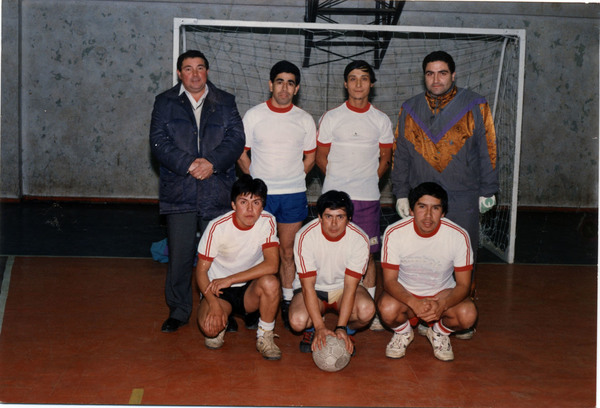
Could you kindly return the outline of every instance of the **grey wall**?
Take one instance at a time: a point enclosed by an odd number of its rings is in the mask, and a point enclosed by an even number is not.
[[[17,198],[21,196],[154,199],[158,196],[157,174],[149,153],[148,128],[154,95],[171,86],[173,17],[302,22],[304,14],[304,2],[290,0],[273,2],[244,0],[233,0],[224,5],[217,1],[118,1],[2,0],[2,107],[0,173],[0,198]],[[598,21],[600,5],[592,4],[408,2],[399,24],[416,25],[527,29],[527,58],[519,204],[529,206],[596,207],[598,194],[598,50]],[[344,22],[364,23],[366,18],[353,18]]]

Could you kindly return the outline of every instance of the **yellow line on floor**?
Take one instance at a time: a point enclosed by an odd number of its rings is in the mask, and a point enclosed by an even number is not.
[[[137,405],[141,404],[144,391],[144,389],[142,388],[134,388],[132,391],[129,401],[130,406],[131,405]]]

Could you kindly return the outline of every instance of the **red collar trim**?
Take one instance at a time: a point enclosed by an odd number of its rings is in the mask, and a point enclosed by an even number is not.
[[[368,111],[370,109],[371,105],[370,103],[366,103],[368,104],[363,108],[358,108],[351,105],[347,99],[346,103],[346,107],[350,110],[354,112],[360,113],[364,113]]]
[[[338,236],[336,237],[332,237],[326,234],[321,225],[321,230],[323,235],[327,240],[331,242],[335,242],[339,241],[345,236],[346,232],[346,230],[344,230],[344,232]]]
[[[247,228],[245,228],[239,225],[237,221],[235,211],[232,215],[232,219],[234,226],[238,229],[242,231],[247,231],[251,229],[252,229],[253,226],[251,226]]]
[[[276,107],[272,104],[271,99],[270,99],[265,102],[270,110],[277,113],[286,113],[292,110],[292,109],[294,105],[292,104],[291,103],[288,107],[282,108],[280,108]]]
[[[440,228],[442,224],[442,221],[439,222],[435,230],[428,234],[424,234],[419,231],[416,223],[413,217],[413,225],[414,229],[418,236],[425,238],[428,238],[433,236],[436,235]]]

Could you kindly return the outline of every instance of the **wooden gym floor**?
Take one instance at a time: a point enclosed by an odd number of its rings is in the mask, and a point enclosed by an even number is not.
[[[145,250],[161,232],[154,213],[144,218],[145,208],[71,206],[39,203],[35,205],[0,205],[0,270],[4,271],[0,299],[4,305],[0,338],[0,401],[6,404],[33,404],[293,406],[518,407],[594,407],[596,402],[597,237],[581,231],[582,223],[570,222],[571,229],[547,228],[555,237],[536,236],[529,250],[519,249],[522,259],[563,253],[563,262],[550,263],[517,261],[514,265],[484,260],[477,267],[477,303],[481,317],[473,340],[452,340],[456,360],[446,364],[435,359],[427,339],[416,335],[403,360],[386,359],[385,347],[392,333],[365,331],[355,335],[357,353],[345,369],[337,373],[320,372],[309,356],[298,351],[299,336],[286,331],[278,317],[276,331],[283,356],[280,361],[264,361],[254,347],[255,332],[246,330],[238,318],[239,332],[226,334],[224,348],[208,351],[194,321],[171,335],[159,332],[167,313],[162,291],[166,266],[138,254],[136,245]],[[545,226],[560,225],[569,214],[544,215]],[[525,216],[522,221],[541,228],[539,219],[527,221]],[[597,214],[583,216],[594,221],[597,229]],[[563,241],[564,235],[571,236],[567,247]],[[142,244],[129,241],[148,240]]]

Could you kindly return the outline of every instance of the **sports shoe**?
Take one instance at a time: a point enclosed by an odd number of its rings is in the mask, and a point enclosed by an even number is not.
[[[304,331],[303,336],[303,338],[300,343],[299,347],[301,352],[304,353],[309,353],[312,351],[311,348],[315,332],[314,328],[312,328]]]
[[[291,303],[291,301],[286,300],[282,300],[280,305],[281,309],[281,315],[284,325],[284,327],[288,330],[290,330],[289,317],[289,307]]]
[[[435,357],[442,361],[451,361],[454,359],[454,355],[452,349],[449,336],[441,334],[436,332],[430,327],[427,331],[427,337],[432,345]]]
[[[210,349],[218,349],[222,347],[224,343],[224,338],[227,327],[221,331],[216,337],[205,337],[205,346]]]
[[[425,325],[427,324],[419,323],[417,327],[418,334],[422,336],[426,336],[429,326]]]
[[[370,328],[371,331],[381,331],[385,330],[385,329],[377,315],[375,315],[375,316],[371,323]]]
[[[386,347],[386,357],[398,359],[404,357],[407,348],[414,339],[414,333],[411,327],[411,330],[405,333],[401,334],[395,333]]]
[[[458,331],[454,333],[454,336],[458,339],[465,340],[469,340],[473,338],[475,332],[475,328],[469,328],[469,329]]]
[[[264,332],[263,336],[257,337],[256,343],[256,347],[258,351],[262,354],[263,358],[270,360],[280,360],[282,353],[278,346],[274,342],[274,338],[280,336],[274,334],[273,330],[271,330]]]

